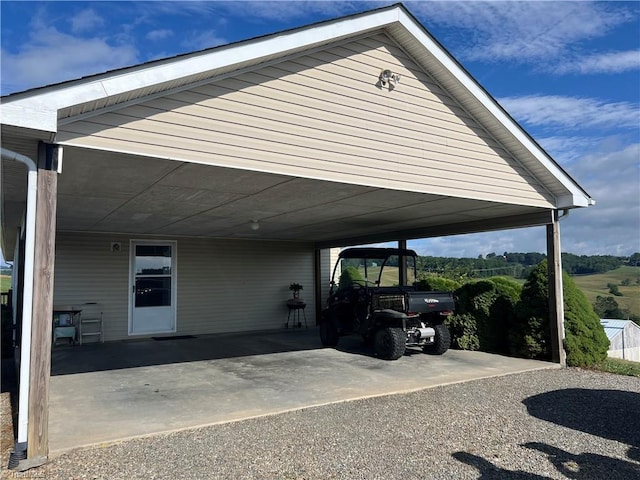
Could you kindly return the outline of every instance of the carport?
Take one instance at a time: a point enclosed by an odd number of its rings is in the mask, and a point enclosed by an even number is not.
[[[550,264],[554,360],[562,365],[562,303],[559,219],[565,211],[594,204],[591,198],[494,100],[403,6],[393,6],[267,36],[14,94],[2,98],[2,246],[7,258],[16,261],[14,315],[22,329],[18,450],[34,461],[47,457],[52,315],[53,305],[101,304],[106,341],[178,335],[206,335],[279,329],[286,313],[283,301],[290,282],[303,283],[311,322],[322,301],[330,247],[546,225]],[[163,287],[157,304],[142,303],[143,279]],[[144,314],[142,307],[157,308],[152,315]]]

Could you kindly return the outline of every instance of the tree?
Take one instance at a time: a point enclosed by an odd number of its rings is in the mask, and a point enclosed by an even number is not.
[[[609,293],[610,293],[616,296],[623,296],[623,295],[619,290],[617,285],[613,283],[608,283],[607,286],[609,289]]]
[[[598,314],[599,318],[604,319],[604,318],[611,319],[622,319],[626,317],[613,297],[607,297],[597,296],[594,304],[593,305],[594,311]]]
[[[569,275],[563,271],[563,280],[565,339],[564,345],[567,355],[567,364],[571,366],[590,366],[606,358],[609,342],[597,315],[583,293],[577,287]],[[520,302],[516,310],[518,328],[515,328],[512,337],[512,347],[521,354],[530,358],[548,359],[551,353],[550,346],[550,334],[547,261],[545,260],[533,269],[523,288]]]

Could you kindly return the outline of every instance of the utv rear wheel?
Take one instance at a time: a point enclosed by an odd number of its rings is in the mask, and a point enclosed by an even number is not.
[[[406,347],[406,333],[400,328],[384,328],[377,331],[374,338],[374,351],[380,358],[388,360],[395,360],[399,358],[404,354]]]
[[[334,347],[338,344],[339,336],[337,327],[334,322],[329,319],[323,319],[320,324],[320,335],[321,341],[323,346],[328,347]]]
[[[427,354],[436,355],[441,355],[445,353],[449,348],[451,343],[451,338],[449,330],[447,326],[443,324],[438,324],[433,327],[435,331],[434,343],[427,345],[423,346],[423,352]]]

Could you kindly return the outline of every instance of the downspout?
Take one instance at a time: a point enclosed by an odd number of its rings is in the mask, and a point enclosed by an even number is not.
[[[30,158],[2,147],[1,152],[2,158],[18,161],[26,165],[28,169],[27,198],[25,244],[23,298],[22,321],[22,332],[20,354],[18,429],[17,439],[14,451],[11,455],[10,464],[26,458],[27,448],[28,416],[31,352],[32,317],[33,299],[34,260],[35,250],[35,233],[37,182],[37,167],[35,162]]]
[[[559,306],[560,310],[559,314],[562,319],[562,331],[560,332],[563,345],[566,337],[565,331],[565,327],[564,296],[564,289],[562,257],[561,242],[560,233],[558,236],[559,263],[560,269],[560,275],[558,280],[562,294],[562,301]],[[569,216],[570,210],[568,209],[563,209],[560,216],[559,213],[557,219],[558,224]]]

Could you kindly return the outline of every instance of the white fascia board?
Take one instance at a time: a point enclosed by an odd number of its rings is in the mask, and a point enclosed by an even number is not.
[[[15,99],[6,98],[0,106],[0,120],[4,124],[53,132],[57,132],[57,113],[59,109],[90,102],[194,75],[224,67],[273,55],[284,54],[289,51],[304,48],[309,48],[318,43],[334,40],[381,28],[398,20],[400,10],[400,7],[328,23],[309,28],[271,36],[246,43],[217,48],[208,53],[204,52],[181,58],[174,58],[149,66],[132,67],[120,73],[107,74],[95,79],[80,80],[72,85],[51,86],[51,90],[42,93],[26,94]]]
[[[36,105],[29,105],[28,102],[14,102],[0,105],[0,124],[49,132],[55,132],[57,129],[57,111],[53,109],[39,107]]]
[[[568,208],[585,207],[596,205],[596,201],[588,197],[583,194],[578,195],[568,194],[556,198],[557,208],[560,209]]]
[[[445,51],[404,11],[399,10],[399,21],[430,53],[442,66],[446,70],[450,72],[504,127],[568,190],[569,195],[562,198],[566,201],[568,197],[572,197],[574,202],[570,205],[557,206],[561,208],[587,206],[595,202],[586,195],[574,181],[570,178],[550,159],[546,153],[539,148],[531,139],[478,84],[474,79],[469,76],[449,54]]]

